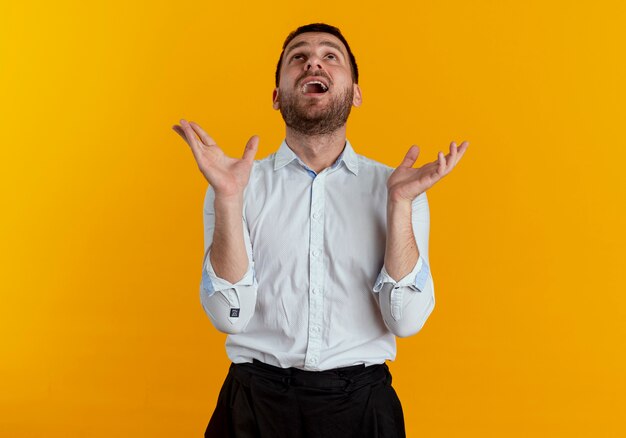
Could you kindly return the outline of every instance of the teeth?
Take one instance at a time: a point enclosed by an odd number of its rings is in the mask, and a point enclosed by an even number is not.
[[[306,90],[307,85],[312,84],[318,84],[322,86],[323,91],[327,91],[328,87],[323,83],[320,81],[309,81],[311,82],[306,82],[303,86],[302,90],[303,90],[304,93]]]

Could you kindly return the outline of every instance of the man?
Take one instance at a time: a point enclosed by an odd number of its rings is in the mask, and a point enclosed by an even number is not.
[[[357,63],[340,29],[320,23],[299,27],[286,38],[277,68],[273,104],[286,121],[286,136],[277,152],[262,160],[254,161],[259,137],[250,138],[241,159],[227,157],[200,125],[183,120],[173,128],[189,143],[199,168],[209,182],[204,205],[205,247],[200,293],[203,307],[217,329],[228,334],[225,348],[232,362],[205,437],[405,437],[402,409],[392,385],[386,361],[396,359],[395,336],[409,336],[419,331],[435,306],[434,289],[428,262],[429,211],[425,191],[454,168],[469,144],[451,144],[449,154],[419,168],[412,168],[420,150],[412,145],[397,170],[356,154],[346,136],[346,123],[352,106],[361,105]]]

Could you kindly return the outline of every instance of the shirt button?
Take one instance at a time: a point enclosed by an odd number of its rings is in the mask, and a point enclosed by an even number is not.
[[[315,212],[313,215],[314,220],[315,219],[318,219],[320,217],[320,213],[319,212]]]
[[[320,329],[319,326],[315,326],[311,328],[311,331],[314,333],[319,333]]]
[[[312,254],[312,255],[316,257],[319,256],[320,252],[319,250],[314,250]]]
[[[318,289],[320,288],[314,288],[312,292],[314,293],[312,294],[318,294],[320,290]]]
[[[312,366],[313,365],[317,364],[317,360],[318,362],[317,358],[313,357],[309,360],[309,362]]]

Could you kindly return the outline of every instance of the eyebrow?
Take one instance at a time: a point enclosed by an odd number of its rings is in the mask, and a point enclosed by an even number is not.
[[[345,56],[340,46],[337,44],[331,41],[324,40],[319,43],[321,45],[331,47],[335,49],[340,52],[340,53],[345,59]],[[311,44],[306,41],[300,41],[289,48],[283,57],[287,58],[288,54],[295,49],[303,46],[307,46]]]

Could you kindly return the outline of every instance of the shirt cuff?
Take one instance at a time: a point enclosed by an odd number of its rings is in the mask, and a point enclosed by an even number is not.
[[[227,280],[216,275],[210,260],[210,249],[207,254],[205,266],[203,267],[202,272],[201,286],[203,291],[210,297],[216,292],[239,287],[240,286],[251,286],[254,282],[254,271],[253,264],[249,262],[247,271],[242,278],[242,279],[235,283],[231,283]]]
[[[397,289],[401,287],[409,287],[419,292],[423,291],[430,275],[430,270],[428,265],[420,255],[412,271],[400,280],[396,281],[389,275],[384,266],[379,274],[373,289],[376,293],[380,291],[385,283],[390,283],[394,285],[394,289]]]

